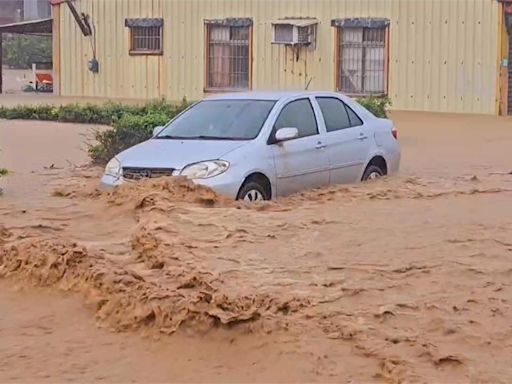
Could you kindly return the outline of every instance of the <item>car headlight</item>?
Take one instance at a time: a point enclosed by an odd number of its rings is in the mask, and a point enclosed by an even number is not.
[[[229,163],[227,161],[219,160],[215,160],[213,161],[206,161],[189,165],[184,168],[181,172],[180,175],[184,176],[190,179],[205,179],[217,176],[227,171],[229,167]]]
[[[121,175],[121,165],[119,161],[115,158],[112,158],[107,164],[105,168],[105,174],[117,177]]]

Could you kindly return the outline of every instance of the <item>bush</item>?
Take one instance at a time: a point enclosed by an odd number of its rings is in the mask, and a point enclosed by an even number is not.
[[[109,125],[114,128],[105,130],[96,130],[94,134],[95,144],[88,147],[88,153],[94,163],[103,164],[120,152],[151,137],[154,127],[165,124],[188,106],[188,102],[184,99],[180,105],[172,104],[163,100],[157,100],[141,105],[130,106],[111,102],[102,105],[86,104],[73,104],[61,106],[54,106],[46,105],[32,106],[0,107],[0,118],[13,119],[29,119]],[[358,98],[359,103],[365,107],[377,117],[386,117],[388,108],[391,104],[389,98],[381,97]]]
[[[370,97],[361,98],[357,99],[360,104],[367,109],[377,117],[382,118],[386,118],[387,116],[388,110],[391,105],[391,100],[387,97],[374,97],[370,96]]]
[[[9,119],[22,119],[45,120],[67,122],[112,125],[124,116],[128,114],[136,116],[157,115],[173,116],[184,107],[188,105],[185,99],[181,105],[177,105],[169,103],[164,100],[156,100],[143,105],[124,105],[119,103],[109,102],[101,105],[91,104],[71,104],[60,106],[46,105],[22,106],[6,107],[0,106],[0,118]]]
[[[120,152],[132,146],[149,139],[152,135],[154,127],[164,125],[170,120],[190,105],[185,100],[179,105],[173,105],[163,101],[151,102],[142,107],[132,109],[127,113],[121,114],[113,123],[113,129],[107,130],[97,130],[94,137],[97,144],[89,147],[89,155],[95,164],[104,164]]]
[[[88,106],[81,106],[73,104],[73,105],[60,106],[44,105],[26,106],[4,107],[0,107],[0,118],[11,119],[49,120],[54,121],[85,122],[92,122],[102,124],[107,124],[111,121],[98,122],[100,121],[91,121],[90,115],[87,110]]]
[[[4,107],[0,106],[0,118],[11,119],[21,119],[44,120],[67,122],[96,124],[113,126],[112,129],[94,131],[94,138],[97,144],[89,146],[89,155],[94,162],[101,164],[106,162],[121,151],[150,138],[154,127],[166,124],[169,120],[188,107],[189,103],[184,99],[180,105],[172,104],[162,99],[149,102],[143,105],[124,105],[119,103],[109,102],[102,105],[88,104],[72,104],[60,106],[45,105]]]
[[[124,114],[118,121],[114,123],[114,128],[109,130],[96,130],[94,139],[98,144],[89,147],[89,155],[94,162],[100,164],[106,163],[118,153],[151,137],[154,127],[166,124],[173,116],[171,114],[167,115],[162,113],[149,113],[145,115]]]
[[[9,171],[8,170],[4,168],[0,168],[0,177],[8,175]],[[0,188],[0,197],[3,193],[3,191],[1,187]]]

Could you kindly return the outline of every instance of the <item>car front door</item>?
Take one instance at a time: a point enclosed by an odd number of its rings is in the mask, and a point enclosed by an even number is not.
[[[355,112],[341,100],[335,97],[317,97],[316,100],[321,111],[326,131],[325,137],[326,151],[328,155],[330,164],[330,184],[358,182],[361,176],[370,150],[371,143],[367,128],[363,122]]]
[[[283,196],[310,188],[329,184],[329,163],[324,140],[325,133],[319,129],[319,122],[309,98],[303,98],[290,102],[283,107],[276,120],[269,141],[273,153],[276,172],[277,196]],[[275,133],[281,128],[296,128],[298,132],[298,138],[278,143],[275,142]]]

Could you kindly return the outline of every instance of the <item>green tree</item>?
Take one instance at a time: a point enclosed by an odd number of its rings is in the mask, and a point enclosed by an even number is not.
[[[33,62],[52,62],[52,52],[51,37],[39,36],[15,35],[4,35],[3,50],[3,64],[12,68],[21,69],[30,68]]]

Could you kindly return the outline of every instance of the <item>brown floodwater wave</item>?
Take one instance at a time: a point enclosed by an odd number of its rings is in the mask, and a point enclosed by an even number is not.
[[[155,334],[173,334],[179,331],[202,336],[220,328],[235,334],[277,335],[283,342],[306,334],[350,345],[355,356],[377,363],[371,378],[393,382],[416,381],[422,377],[434,377],[438,380],[466,377],[501,380],[512,372],[498,372],[478,360],[493,350],[501,351],[504,360],[510,353],[512,336],[507,329],[507,317],[512,314],[509,256],[512,252],[510,202],[512,186],[509,176],[484,174],[455,177],[424,178],[400,176],[360,185],[326,187],[255,205],[231,201],[206,188],[180,178],[159,179],[127,184],[113,191],[102,191],[97,188],[98,169],[75,169],[71,175],[56,174],[50,196],[54,208],[40,207],[22,214],[15,205],[0,229],[0,276],[24,286],[43,286],[81,294],[94,311],[98,324],[116,331],[141,330]]]

